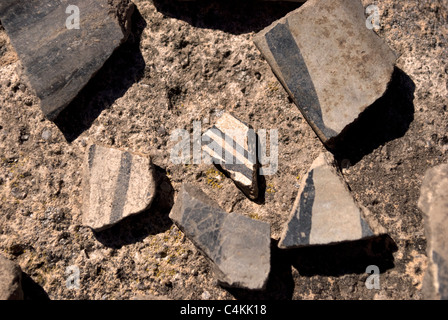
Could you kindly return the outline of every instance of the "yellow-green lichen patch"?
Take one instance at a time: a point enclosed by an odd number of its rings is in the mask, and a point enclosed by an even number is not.
[[[271,183],[268,183],[267,186],[266,191],[267,193],[271,193],[271,194],[276,192],[275,186]]]
[[[206,180],[207,184],[211,186],[213,188],[218,188],[218,189],[222,188],[222,181],[223,181],[225,177],[223,173],[215,169],[211,168],[210,169],[206,171]]]

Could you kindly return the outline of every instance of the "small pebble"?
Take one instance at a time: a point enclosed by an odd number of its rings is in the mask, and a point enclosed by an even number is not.
[[[11,194],[17,199],[22,200],[26,198],[27,194],[26,192],[22,192],[19,188],[15,187],[11,189]]]
[[[143,283],[139,283],[137,286],[137,289],[140,290],[145,290],[146,288],[146,287]]]
[[[157,131],[158,134],[162,136],[164,136],[166,134],[166,130],[162,125]]]
[[[208,291],[204,291],[201,296],[202,300],[209,300],[211,297],[210,293]]]
[[[42,139],[47,140],[51,139],[51,130],[46,129],[46,131],[45,129],[42,133]]]
[[[25,101],[24,102],[26,106],[32,106],[33,102],[31,98],[25,98]]]
[[[183,260],[187,260],[189,255],[188,252],[184,252],[186,253],[182,254],[181,259]]]
[[[26,208],[21,208],[19,211],[20,214],[24,216],[29,216],[31,213],[32,212],[28,209]]]

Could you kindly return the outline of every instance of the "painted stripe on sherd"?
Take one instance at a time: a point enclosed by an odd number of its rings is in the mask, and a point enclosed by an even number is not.
[[[132,155],[128,152],[123,152],[121,159],[120,166],[115,189],[114,196],[111,209],[110,219],[110,223],[113,223],[121,219],[123,215],[123,210],[126,203],[127,195],[131,173],[132,159]]]
[[[273,28],[265,35],[266,41],[272,54],[287,85],[292,94],[294,99],[298,105],[318,128],[323,132],[326,137],[330,138],[337,135],[335,131],[325,126],[319,101],[310,73],[299,48],[294,38],[289,29],[288,21],[284,24],[280,23]]]

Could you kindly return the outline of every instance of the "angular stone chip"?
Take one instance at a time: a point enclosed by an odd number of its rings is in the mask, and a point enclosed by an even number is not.
[[[236,185],[251,199],[257,199],[259,194],[258,183],[258,173],[259,165],[257,159],[257,138],[255,131],[239,120],[228,113],[224,113],[218,120],[215,125],[204,133],[201,140],[206,142],[203,146],[203,150],[210,155],[212,162],[229,175]]]
[[[428,266],[424,277],[422,289],[425,299],[448,300],[448,164],[443,164],[427,170],[422,185],[420,198],[418,203],[419,207],[424,213],[425,228],[427,243]]]
[[[22,279],[22,272],[20,266],[13,262],[0,255],[0,300],[23,300],[24,296],[21,283]]]
[[[126,217],[139,213],[149,208],[154,198],[156,189],[156,184],[154,178],[154,169],[151,160],[148,156],[141,155],[93,144],[88,147],[88,151],[85,158],[83,182],[83,225],[87,226],[96,231],[100,231],[112,226]]]
[[[382,96],[385,91],[393,73],[396,55],[376,33],[366,27],[366,17],[362,3],[358,0],[308,0],[305,4],[263,30],[254,37],[254,42],[271,67],[277,77],[321,140],[331,147],[331,139],[337,137],[345,127],[356,120],[360,113]]]
[[[180,190],[173,208],[169,216],[184,233],[212,263],[215,273],[222,284],[229,286],[255,290],[264,288],[270,271],[270,224],[255,220],[236,213],[226,213],[200,189],[184,183]]]
[[[75,0],[71,1],[59,0],[1,0],[0,5],[0,19],[7,32],[24,68],[24,75],[41,101],[41,108],[47,119],[54,120],[61,111],[65,108],[103,65],[117,47],[126,40],[129,33],[129,20],[134,8],[133,4],[128,0]],[[79,7],[80,29],[68,29],[66,23],[74,12],[66,8],[72,5]]]
[[[302,179],[296,200],[287,223],[283,231],[279,244],[279,248],[292,248],[311,245],[322,245],[363,239],[387,233],[385,229],[372,219],[368,210],[355,202],[343,178],[334,164],[333,156],[326,151],[316,159],[307,173]]]

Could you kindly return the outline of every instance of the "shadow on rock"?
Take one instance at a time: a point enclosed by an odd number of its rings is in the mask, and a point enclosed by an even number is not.
[[[266,180],[264,175],[259,175],[258,178],[258,185],[259,191],[258,198],[255,200],[254,201],[256,204],[261,205],[265,204],[266,200]]]
[[[271,239],[271,270],[267,282],[265,290],[252,290],[232,288],[222,287],[225,289],[238,300],[290,300],[292,297],[294,289],[294,281],[292,277],[291,266],[284,252],[278,248],[277,243],[279,241]]]
[[[198,28],[216,29],[233,34],[240,34],[252,32],[257,32],[268,26],[273,22],[302,5],[302,3],[280,2],[261,2],[256,0],[232,1],[203,0],[195,1],[190,1],[154,0],[153,2],[158,11],[169,17],[179,19],[185,21],[191,25]]]
[[[24,300],[50,300],[49,296],[48,295],[42,287],[38,284],[29,276],[26,273],[22,272],[22,288],[24,296]]]
[[[125,245],[136,243],[141,241],[149,235],[153,235],[162,233],[169,229],[173,223],[169,217],[169,213],[174,204],[174,190],[167,175],[165,170],[155,165],[156,179],[157,187],[155,197],[152,204],[149,209],[143,212],[126,218],[110,228],[99,232],[94,232],[95,238],[105,246],[118,249]]]
[[[110,107],[116,100],[124,95],[128,89],[144,75],[145,63],[139,47],[142,33],[147,23],[136,8],[132,17],[132,31],[127,41],[118,48],[115,51],[98,72],[88,83],[66,109],[61,112],[54,122],[62,132],[68,142],[71,142],[89,128],[96,118],[100,115],[102,111]]]
[[[265,204],[266,196],[266,180],[264,176],[262,175],[258,175],[258,181],[257,185],[258,189],[258,194],[257,198],[253,199],[252,199],[246,195],[242,188],[235,183],[234,184],[244,195],[244,197],[251,201],[252,201],[257,204],[261,205]],[[227,179],[233,180],[228,172],[222,168],[222,166],[218,164],[215,164],[216,169],[220,171]]]
[[[394,241],[388,235],[384,235],[368,239],[347,242],[331,245],[319,245],[285,250],[292,264],[297,270],[301,276],[312,276],[316,275],[331,276],[340,276],[346,274],[361,274],[366,273],[367,266],[372,265],[376,265],[379,269],[381,273],[394,267],[394,262],[393,253],[398,249]]]
[[[331,150],[339,162],[349,160],[351,165],[355,164],[359,161],[366,155],[387,142],[404,136],[414,118],[414,107],[413,103],[414,97],[415,85],[411,78],[400,69],[396,67],[393,73],[391,81],[384,95],[362,113],[356,121],[343,130],[339,136],[333,141],[328,142],[331,146]]]

